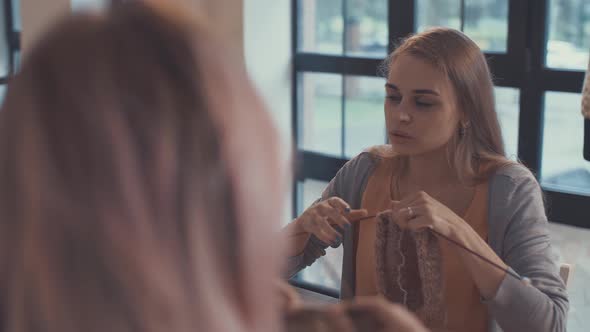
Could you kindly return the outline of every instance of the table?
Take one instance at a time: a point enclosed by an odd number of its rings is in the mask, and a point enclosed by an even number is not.
[[[325,295],[302,288],[298,287],[294,287],[300,296],[304,304],[321,305],[334,304],[339,302],[340,300],[336,298]]]

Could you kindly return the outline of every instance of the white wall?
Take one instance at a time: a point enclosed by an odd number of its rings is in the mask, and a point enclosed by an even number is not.
[[[290,0],[244,0],[244,49],[246,64],[250,75],[267,105],[282,135],[284,156],[290,159],[292,146],[291,131],[291,93],[292,85],[291,28],[291,9]],[[290,196],[286,204],[287,209],[285,217],[287,221],[290,216]]]
[[[72,11],[91,10],[101,10],[105,8],[109,5],[110,1],[111,0],[71,0],[71,7]]]
[[[22,32],[22,40],[23,50],[25,53],[41,34],[59,17],[75,11],[100,10],[107,7],[110,1],[108,0],[21,0]],[[237,48],[237,52],[242,52],[243,36],[243,10],[242,6],[243,0],[143,0],[146,1],[161,2],[178,1],[198,10],[204,10],[211,21],[222,34],[227,42],[229,47]]]
[[[244,0],[244,44],[246,65],[250,75],[269,108],[283,136],[284,142],[290,146],[291,138],[291,88],[292,83],[291,68],[292,64],[291,53],[291,23],[290,0]]]

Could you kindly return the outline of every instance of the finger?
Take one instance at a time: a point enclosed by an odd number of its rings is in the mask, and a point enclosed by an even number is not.
[[[335,239],[331,236],[329,232],[325,231],[325,224],[328,224],[327,223],[324,219],[324,217],[318,216],[313,220],[310,233],[314,234],[317,238],[323,242],[324,244],[329,245],[333,243]]]
[[[351,210],[346,216],[347,219],[351,222],[361,221],[358,219],[366,220],[362,218],[364,218],[368,216],[368,211],[365,209],[359,209],[355,210]]]
[[[419,191],[409,195],[405,198],[400,201],[398,206],[401,207],[405,207],[413,205],[417,205],[431,197],[426,192],[422,191]]]
[[[344,305],[337,304],[336,305],[332,305],[326,308],[325,312],[333,324],[334,330],[342,332],[354,332],[354,325],[352,321],[349,317],[344,309]]]
[[[343,228],[347,225],[350,225],[350,221],[347,217],[352,211],[350,207],[346,202],[341,199],[337,197],[331,197],[327,202],[338,212],[337,216],[330,214],[331,219]]]
[[[346,211],[350,211],[350,207],[348,203],[345,202],[345,201],[338,197],[330,197],[330,198],[326,200],[328,204],[338,210],[343,214],[347,213],[346,212]]]
[[[318,210],[320,214],[326,217],[331,217],[329,218],[336,219],[344,215],[344,212],[340,211],[340,209],[332,206],[327,200],[323,205],[318,206]]]
[[[307,228],[309,233],[314,233],[318,230],[320,229],[319,226],[321,224],[324,217],[314,208],[314,210],[309,213],[307,217],[307,222],[304,223]]]
[[[350,225],[350,223],[346,218],[342,217],[337,220],[333,220],[332,218],[328,218],[328,221],[331,226],[340,234],[344,234],[344,230],[346,229],[346,226]]]
[[[422,215],[422,207],[420,206],[408,206],[400,209],[396,212],[396,217],[399,218],[405,219],[406,222]]]
[[[329,246],[334,243],[334,241],[327,233],[322,230],[317,230],[314,234],[324,245]]]
[[[336,237],[330,242],[330,247],[335,248],[339,247],[342,242],[343,242],[344,234],[345,232],[343,227],[341,227],[337,224],[331,221],[328,221],[328,227],[334,230],[335,230]],[[328,234],[329,235],[332,233]]]
[[[335,230],[329,223],[325,218],[319,225],[320,228],[323,233],[327,235],[330,239],[330,244],[332,244],[337,241],[341,237],[340,233]]]
[[[328,215],[328,219],[330,223],[330,224],[334,224],[338,225],[343,229],[348,225],[350,225],[350,221],[344,216],[343,216],[339,210],[335,209],[334,208],[335,213],[329,213]]]
[[[433,221],[429,218],[423,217],[419,217],[408,221],[407,225],[407,229],[411,230],[412,231],[419,231],[427,229],[434,229]]]
[[[396,210],[400,205],[400,201],[396,200],[391,200],[390,205],[390,209],[392,210]]]
[[[300,299],[299,295],[295,289],[286,282],[280,279],[275,280],[275,286],[280,295],[282,303],[283,309],[287,311],[295,310],[296,308],[301,307],[302,303],[301,299]]]
[[[406,229],[408,221],[409,221],[409,210],[405,209],[400,209],[402,210],[388,212],[390,219],[402,229]]]
[[[329,246],[332,242],[332,241],[329,236],[322,231],[323,230],[315,230],[313,234],[317,239],[321,241],[323,245]]]
[[[384,299],[380,296],[360,296],[356,297],[353,303],[348,304],[348,310],[366,310],[376,314],[377,317],[384,318],[389,318],[387,314],[386,314],[389,310],[392,303]]]
[[[319,213],[327,217],[330,224],[334,224],[339,226],[343,229],[348,225],[350,225],[350,223],[343,215],[340,209],[333,207],[326,202],[325,206],[318,207]]]
[[[417,192],[407,196],[407,197],[403,199],[397,204],[397,208],[399,209],[413,205],[417,205],[420,201],[422,196]]]

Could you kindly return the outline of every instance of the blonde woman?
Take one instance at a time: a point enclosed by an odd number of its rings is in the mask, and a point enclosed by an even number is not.
[[[416,314],[430,329],[454,331],[565,331],[568,302],[565,289],[552,254],[541,189],[531,172],[523,166],[506,158],[495,106],[491,76],[483,54],[474,42],[460,32],[452,29],[436,28],[408,38],[388,57],[384,109],[390,144],[371,148],[354,158],[341,169],[325,190],[321,198],[286,228],[292,239],[289,261],[291,275],[311,264],[330,246],[344,245],[341,297],[382,294],[392,301],[402,303]],[[493,264],[480,259],[459,246],[465,247],[481,255]],[[522,282],[522,277],[530,278],[532,284]],[[377,215],[381,218],[366,218]]]

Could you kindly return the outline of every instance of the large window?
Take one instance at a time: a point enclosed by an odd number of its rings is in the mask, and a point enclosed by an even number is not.
[[[18,0],[4,0],[0,7],[0,106],[3,100],[8,80],[18,65],[19,57],[19,45],[20,17]]]
[[[293,127],[302,167],[297,177],[294,211],[299,212],[318,196],[325,184],[345,162],[368,146],[386,143],[383,113],[383,80],[378,71],[381,62],[397,41],[411,33],[433,26],[445,26],[460,29],[472,38],[485,53],[494,76],[496,104],[508,156],[520,160],[536,174],[546,195],[550,221],[590,228],[590,163],[583,160],[583,119],[580,114],[580,93],[590,48],[590,1],[586,0],[292,0],[294,16],[293,46],[295,63],[293,79],[295,83]],[[340,272],[341,254],[336,250],[299,276],[300,280],[314,283],[332,294],[338,291],[340,277],[334,278],[334,271]]]

